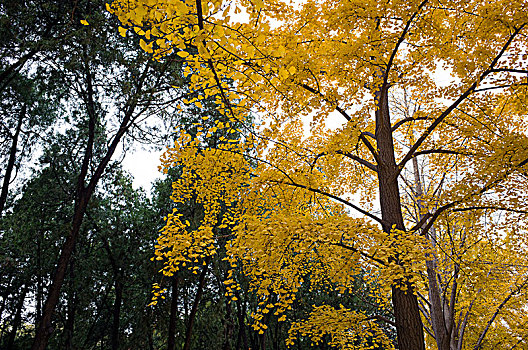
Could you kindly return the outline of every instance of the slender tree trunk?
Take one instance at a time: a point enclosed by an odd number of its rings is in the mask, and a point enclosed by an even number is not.
[[[63,245],[60,257],[48,292],[48,296],[44,305],[42,316],[36,334],[33,344],[32,350],[44,350],[50,337],[54,330],[52,323],[52,317],[60,296],[60,291],[64,280],[67,267],[79,232],[89,199],[86,195],[83,195],[76,207],[72,228]]]
[[[179,279],[178,272],[172,277],[171,288],[171,304],[169,320],[168,335],[168,342],[167,350],[175,350],[176,340],[175,332],[176,328],[176,323],[178,316],[177,311],[178,313],[178,289]]]
[[[380,202],[384,232],[390,233],[393,226],[399,230],[405,231],[403,219],[398,183],[399,170],[396,164],[388,104],[388,97],[386,89],[375,93],[376,105],[376,135],[378,154],[378,173]],[[425,350],[425,343],[422,324],[417,297],[414,293],[412,285],[406,281],[400,281],[407,286],[405,291],[396,285],[392,287],[392,301],[396,323],[398,346],[399,350]],[[398,255],[391,257],[395,263],[401,263]]]
[[[244,309],[243,311],[241,298],[237,290],[235,290],[235,296],[237,297],[236,304],[237,309],[238,327],[238,334],[237,345],[236,349],[238,350],[240,347],[240,343],[242,340],[243,348],[245,350],[249,349],[248,348],[248,342],[246,334],[246,327],[244,317],[245,311]]]
[[[64,330],[65,336],[65,350],[72,350],[75,320],[76,302],[75,284],[74,265],[75,259],[72,259],[70,265],[69,291],[68,302],[68,306],[67,319]]]
[[[103,309],[106,307],[106,303],[110,289],[106,287],[106,292],[103,297],[101,302],[97,307],[97,309],[93,318],[93,320],[86,334],[86,337],[81,348],[82,349],[86,348],[90,348],[90,341],[92,341],[92,345],[96,343],[98,339],[94,334],[94,330],[97,324],[97,322],[102,313]]]
[[[7,344],[6,350],[10,350],[14,349],[14,342],[19,328],[21,324],[22,312],[24,305],[25,298],[28,291],[28,287],[26,284],[22,289],[16,308],[16,312],[13,319],[12,328],[9,334]]]
[[[258,334],[259,349],[261,350],[265,350],[266,348],[266,337],[267,333],[265,330],[264,333],[260,334]],[[264,325],[268,325],[269,318],[270,314],[268,313],[266,314],[265,314],[262,320],[262,322]]]
[[[8,192],[11,179],[11,175],[15,165],[17,148],[19,136],[22,128],[23,121],[26,115],[26,105],[24,104],[20,113],[17,123],[16,129],[14,134],[12,137],[12,141],[10,149],[9,156],[5,171],[2,187],[0,194],[0,216],[5,208],[5,204],[7,200]]]
[[[153,340],[153,336],[152,335],[153,331],[149,326],[148,335],[148,340],[149,350],[154,350]]]
[[[427,257],[426,263],[426,267],[428,278],[428,291],[430,304],[431,324],[435,336],[435,340],[437,344],[438,350],[450,350],[450,344],[451,332],[448,328],[445,321],[443,303],[440,293],[440,286],[438,285],[436,267],[436,258],[432,255]],[[416,157],[412,159],[415,182],[414,190],[419,213],[418,218],[419,222],[423,216],[423,206],[422,201],[423,193],[421,180],[418,165],[418,161]],[[433,247],[435,244],[434,236],[431,240]],[[433,226],[430,230],[434,230]],[[426,234],[429,238],[429,233]]]
[[[226,312],[223,324],[224,332],[224,337],[222,349],[224,350],[228,350],[232,348],[231,346],[232,342],[234,324],[232,314],[232,309],[228,297],[224,297]],[[223,284],[219,278],[218,280],[219,288],[219,294],[223,296],[225,289]],[[227,280],[228,273],[226,268],[224,276],[224,280]]]
[[[188,323],[186,331],[185,343],[183,349],[184,350],[190,350],[191,344],[193,327],[200,300],[203,293],[203,289],[206,275],[211,258],[209,255],[205,260],[205,264],[200,274],[197,292],[193,303],[189,317]]]
[[[0,295],[2,299],[2,301],[0,305],[0,320],[1,320],[5,319],[2,317],[4,313],[4,311],[6,307],[7,299],[12,289],[12,278],[9,278],[9,281],[4,284],[5,288],[3,293]],[[0,333],[0,337],[1,337],[3,333]],[[3,322],[0,322],[1,326]]]
[[[36,293],[35,297],[36,301],[35,319],[34,325],[35,323],[35,329],[37,328],[41,318],[42,312],[43,288],[42,258],[41,257],[42,253],[42,249],[43,233],[40,229],[39,234],[37,241],[37,260]]]
[[[115,292],[115,299],[113,307],[113,316],[112,331],[111,342],[112,346],[112,350],[119,350],[119,325],[120,319],[121,313],[120,315],[122,301],[123,289],[123,284],[119,273],[115,278],[116,279],[114,284]]]
[[[61,252],[44,307],[41,321],[38,326],[31,350],[44,350],[53,331],[52,316],[60,296],[60,291],[64,280],[65,272],[81,227],[88,204],[97,184],[105,171],[122,138],[130,127],[132,123],[140,114],[133,115],[138,102],[135,94],[130,95],[119,129],[112,140],[105,155],[96,167],[87,185],[85,185],[90,164],[92,160],[97,116],[95,106],[94,90],[92,83],[92,75],[88,66],[89,62],[85,62],[86,76],[86,90],[83,96],[89,118],[88,140],[77,183],[75,206],[71,229],[62,248]],[[152,63],[148,61],[143,71],[136,87],[136,94],[140,92],[144,84]]]
[[[90,198],[94,191],[99,178],[94,175],[91,180],[89,186],[85,186],[85,182],[88,175],[89,165],[92,160],[95,135],[95,131],[97,115],[95,109],[94,94],[91,74],[86,63],[86,75],[87,89],[85,99],[88,117],[88,138],[86,147],[81,166],[81,170],[77,179],[75,206],[71,229],[62,247],[61,252],[44,307],[41,321],[37,330],[31,350],[44,350],[53,331],[52,320],[52,316],[59,299],[62,285],[64,281],[66,270],[73,252]]]
[[[123,271],[119,263],[116,259],[113,254],[109,243],[105,236],[102,240],[107,253],[112,267],[114,278],[114,288],[115,296],[113,308],[113,318],[111,334],[111,344],[112,350],[117,350],[119,347],[119,329],[120,315],[122,301],[123,287],[124,289],[123,280]]]

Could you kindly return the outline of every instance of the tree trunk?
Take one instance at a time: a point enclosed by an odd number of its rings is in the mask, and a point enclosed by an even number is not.
[[[384,232],[390,233],[393,226],[399,230],[405,231],[402,213],[398,183],[399,170],[396,164],[388,104],[388,92],[386,88],[375,93],[377,109],[376,114],[376,135],[378,154],[378,174],[380,201]],[[425,350],[425,345],[423,329],[417,298],[411,284],[405,280],[400,282],[406,286],[406,292],[397,286],[392,286],[392,301],[396,323],[398,346],[398,350]],[[390,259],[400,265],[399,256],[395,255]]]
[[[245,309],[244,311],[241,304],[242,302],[239,292],[235,289],[235,296],[237,297],[236,304],[237,309],[238,329],[238,334],[237,345],[236,350],[240,349],[240,343],[242,342],[244,350],[248,350],[248,342],[245,329],[246,329],[245,321],[244,319]]]
[[[205,264],[200,274],[197,292],[193,303],[189,317],[188,323],[186,331],[185,343],[183,349],[184,350],[189,350],[191,346],[192,331],[196,315],[201,297],[203,293],[204,281],[205,283],[205,277],[207,273],[208,267],[211,258],[209,255],[205,260]]]
[[[119,350],[119,326],[121,306],[122,302],[123,288],[123,284],[121,281],[121,277],[119,273],[115,278],[115,282],[114,286],[115,290],[115,299],[113,307],[113,316],[112,331],[111,342],[112,346],[112,350]]]
[[[178,317],[177,313],[178,309],[178,287],[179,281],[178,272],[172,277],[171,290],[171,304],[169,320],[168,335],[168,343],[167,350],[175,350],[176,340],[175,334],[176,326],[176,322]]]
[[[52,323],[52,317],[60,296],[60,291],[65,277],[65,273],[77,239],[89,199],[86,195],[83,195],[78,203],[76,207],[72,228],[63,245],[60,257],[48,292],[48,296],[44,305],[43,312],[36,334],[31,350],[44,350],[50,337],[54,330]]]
[[[92,160],[97,116],[95,108],[94,94],[91,73],[86,65],[86,76],[87,88],[85,100],[88,117],[88,138],[83,158],[79,175],[77,179],[76,192],[74,211],[71,229],[62,247],[61,252],[44,307],[42,317],[33,342],[31,350],[44,350],[53,331],[52,320],[52,316],[59,299],[62,285],[64,281],[66,270],[70,260],[84,217],[89,201],[95,189],[95,185],[98,181],[100,177],[97,173],[93,175],[88,186],[84,186],[88,173],[89,167]],[[106,164],[100,164],[99,167],[104,166],[105,168]]]
[[[62,285],[64,280],[65,272],[81,227],[88,204],[97,184],[105,171],[122,138],[130,127],[132,123],[140,114],[133,115],[138,102],[136,95],[131,95],[127,101],[124,116],[117,132],[110,143],[105,155],[97,165],[87,185],[85,185],[88,175],[89,166],[92,161],[97,115],[95,105],[94,91],[92,83],[92,75],[88,66],[89,62],[85,62],[86,76],[86,90],[83,97],[89,118],[88,129],[88,140],[77,182],[75,206],[71,229],[62,248],[61,252],[44,307],[41,321],[38,326],[31,350],[44,350],[53,331],[52,322],[52,315],[58,302]],[[152,63],[148,61],[135,89],[139,92],[142,88]]]
[[[22,126],[26,113],[26,105],[24,104],[20,113],[17,123],[16,129],[14,134],[12,137],[12,143],[10,149],[9,156],[4,176],[2,187],[0,194],[0,216],[4,209],[7,199],[9,186],[11,179],[11,175],[14,168],[16,157],[17,147],[18,141]]]
[[[39,230],[39,235],[37,239],[37,260],[36,293],[35,297],[36,301],[35,319],[34,325],[35,323],[35,329],[37,328],[41,318],[42,312],[43,288],[43,284],[42,259],[43,230]]]
[[[28,287],[26,284],[23,288],[18,301],[16,308],[16,312],[13,320],[12,327],[8,337],[7,345],[6,350],[14,349],[14,343],[18,329],[21,325],[21,321],[22,311],[24,306],[24,302],[26,295],[28,291]]]
[[[91,345],[97,343],[97,340],[102,339],[105,335],[101,335],[98,339],[97,335],[94,335],[94,331],[98,320],[102,313],[104,308],[106,307],[106,303],[110,290],[109,288],[106,288],[106,292],[103,297],[101,301],[97,307],[95,314],[92,319],[92,322],[86,334],[86,337],[83,343],[83,345],[79,348],[83,349],[87,348],[91,348]],[[99,333],[100,336],[100,332]]]
[[[222,349],[224,350],[228,350],[232,348],[232,342],[234,326],[234,323],[232,315],[232,310],[230,302],[229,297],[224,297],[226,311],[223,323],[223,329],[224,337]],[[217,278],[220,297],[224,294],[225,290],[225,286],[219,278]],[[226,268],[223,278],[224,280],[228,280],[228,271]]]
[[[76,301],[75,285],[74,264],[75,259],[72,259],[70,265],[69,292],[68,301],[68,305],[67,318],[64,330],[65,336],[65,350],[71,350],[73,345],[73,338],[75,321]]]
[[[428,278],[428,292],[430,304],[431,324],[437,345],[438,350],[450,350],[450,342],[451,333],[446,324],[444,316],[444,311],[442,299],[440,295],[440,286],[438,285],[436,267],[436,258],[432,255],[427,257],[426,263],[426,267]],[[423,193],[421,180],[418,165],[418,161],[416,157],[412,159],[415,182],[414,188],[415,198],[419,212],[418,215],[418,222],[423,218],[423,206],[422,201]],[[436,239],[432,236],[431,242],[434,248]],[[430,230],[434,230],[433,226]],[[429,237],[429,233],[425,233]]]

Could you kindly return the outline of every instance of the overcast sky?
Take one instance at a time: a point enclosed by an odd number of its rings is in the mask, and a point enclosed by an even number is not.
[[[160,164],[160,157],[164,151],[146,150],[139,148],[133,151],[129,151],[124,159],[122,164],[125,170],[126,170],[134,176],[133,185],[135,189],[141,187],[149,193],[150,193],[151,187],[155,179],[160,178],[162,174],[158,171],[158,167]]]

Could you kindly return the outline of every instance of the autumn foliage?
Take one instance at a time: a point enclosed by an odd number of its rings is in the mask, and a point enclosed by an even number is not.
[[[182,176],[173,185],[173,200],[182,203],[192,200],[204,206],[204,217],[197,223],[186,222],[178,212],[169,215],[156,247],[156,258],[165,261],[164,273],[169,275],[186,266],[193,269],[223,248],[232,267],[240,267],[260,301],[258,312],[253,315],[255,330],[265,333],[264,314],[275,313],[282,322],[308,275],[312,288],[330,284],[343,295],[354,292],[354,276],[364,273],[379,304],[393,311],[398,340],[394,345],[381,326],[385,319],[368,317],[359,311],[316,304],[306,321],[292,324],[288,344],[294,344],[297,337],[310,337],[315,344],[327,333],[333,346],[345,349],[383,348],[416,349],[522,348],[527,346],[526,287],[528,283],[527,242],[528,135],[526,110],[528,62],[527,58],[528,8],[526,1],[309,1],[297,3],[278,1],[239,1],[119,0],[107,7],[122,23],[121,33],[132,30],[142,37],[140,46],[157,60],[183,60],[196,97],[184,102],[200,107],[204,100],[214,99],[222,118],[192,137],[183,129],[163,158],[163,167],[182,166]],[[232,272],[224,282],[233,301],[239,285]],[[224,135],[212,146],[204,141],[221,130]],[[220,239],[218,228],[230,228],[229,240]],[[252,116],[257,116],[256,126],[246,124]]]

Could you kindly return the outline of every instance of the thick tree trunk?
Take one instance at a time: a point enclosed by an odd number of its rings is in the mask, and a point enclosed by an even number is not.
[[[16,129],[14,134],[12,137],[12,141],[10,149],[9,156],[5,171],[4,176],[2,187],[0,194],[0,216],[4,209],[6,201],[7,201],[8,191],[11,179],[11,175],[14,168],[16,157],[17,148],[19,136],[22,128],[23,121],[26,115],[26,105],[24,104],[20,113],[17,123]]]
[[[169,320],[168,335],[168,343],[167,350],[175,350],[176,342],[176,338],[175,334],[176,328],[176,323],[178,316],[177,311],[178,313],[178,293],[179,277],[177,272],[172,278],[171,287],[171,304]]]
[[[398,183],[399,170],[396,164],[388,104],[387,90],[380,90],[375,95],[377,108],[376,113],[376,135],[378,154],[378,174],[380,202],[384,232],[390,233],[393,226],[399,230],[405,231],[403,219]],[[396,286],[392,286],[392,300],[396,324],[398,344],[399,350],[425,350],[425,344],[422,323],[417,298],[410,283],[401,281],[406,287],[405,291]],[[396,255],[390,259],[400,264],[400,257]]]
[[[206,276],[211,257],[209,255],[205,260],[205,264],[200,274],[197,292],[193,303],[189,317],[188,323],[186,331],[185,343],[183,349],[184,350],[190,350],[191,345],[192,333],[195,319],[201,297],[203,293],[203,289],[205,281],[205,276]]]

